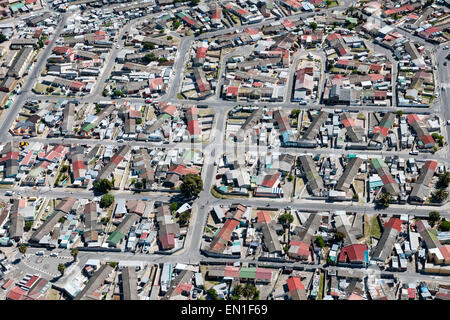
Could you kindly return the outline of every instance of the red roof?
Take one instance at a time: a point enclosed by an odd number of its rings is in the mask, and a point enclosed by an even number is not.
[[[305,288],[299,277],[292,277],[288,279],[287,278],[286,284],[287,282],[289,292],[291,292],[295,290],[305,290]]]
[[[174,248],[175,244],[174,234],[166,234],[160,237],[160,239],[161,245],[163,249],[167,249]]]
[[[230,266],[226,266],[224,272],[224,277],[237,278],[239,277],[239,271],[240,271],[239,267]]]
[[[367,251],[368,249],[366,244],[354,244],[342,248],[339,257],[338,261],[343,263],[348,262],[352,263],[357,262],[363,262],[364,260],[364,251]]]
[[[257,213],[257,223],[263,222],[267,223],[267,224],[271,222],[272,219],[268,211],[260,211],[258,212]]]
[[[414,288],[408,288],[408,298],[411,299],[415,299],[416,293],[416,289]]]
[[[294,246],[298,247],[296,254],[303,257],[307,257],[310,255],[310,251],[309,249],[310,245],[308,243],[301,241],[292,240],[288,243],[290,247]]]
[[[172,105],[168,105],[166,106],[161,109],[161,113],[166,113],[172,116],[173,116],[176,110],[176,106]]]
[[[257,267],[256,270],[255,278],[257,279],[266,280],[271,280],[273,271],[272,269],[264,268]]]
[[[237,96],[238,94],[239,87],[237,86],[228,86],[227,89],[227,95]]]
[[[443,247],[442,245],[439,249],[441,253],[442,254],[445,261],[450,260],[450,245],[444,245]]]
[[[431,170],[435,171],[437,167],[437,163],[438,164],[436,161],[428,160],[427,160],[424,165],[424,167],[428,167]]]
[[[201,129],[200,129],[198,120],[190,120],[187,125],[187,131],[188,131],[190,135],[199,135],[201,133]]]
[[[201,46],[197,48],[196,53],[196,58],[206,58],[206,53],[208,49],[208,47],[202,46]]]
[[[389,228],[398,229],[396,230],[401,231],[401,227],[402,223],[400,219],[398,218],[390,218],[390,219],[384,226],[384,228]]]
[[[137,110],[130,110],[129,113],[129,118],[141,118],[142,116],[141,112]]]
[[[25,291],[20,288],[20,287],[17,286],[10,290],[6,298],[9,300],[22,300],[24,295],[25,295]]]
[[[277,186],[279,182],[278,180],[281,174],[282,173],[277,172],[277,173],[270,175],[266,175],[264,178],[262,184],[261,182],[261,186],[266,187],[273,188],[277,187]]]
[[[189,168],[185,166],[178,164],[174,165],[173,165],[168,169],[168,173],[174,173],[179,175],[182,176],[189,174],[197,174],[197,170],[193,169],[194,168]]]

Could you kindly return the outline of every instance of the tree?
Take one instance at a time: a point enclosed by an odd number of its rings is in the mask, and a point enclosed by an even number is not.
[[[27,250],[27,246],[23,245],[20,245],[19,247],[19,251],[21,254],[25,254]]]
[[[293,181],[294,177],[291,173],[288,177],[288,181],[290,182]]]
[[[100,203],[100,207],[103,208],[107,208],[113,204],[115,200],[115,197],[113,195],[109,194],[106,194],[102,196]]]
[[[326,247],[325,246],[325,242],[323,238],[324,237],[318,236],[316,239],[317,245],[322,248]]]
[[[136,120],[136,124],[142,124],[143,120],[142,122],[142,118],[137,118]]]
[[[191,4],[193,5],[197,5],[200,1],[201,0],[191,0]]]
[[[439,228],[438,226],[439,231],[445,232],[450,231],[450,221],[444,220],[439,226]]]
[[[189,198],[193,198],[197,197],[200,192],[203,191],[203,182],[200,175],[196,174],[188,174],[183,177],[183,182],[180,187],[180,189],[183,195]]]
[[[287,213],[280,215],[278,219],[280,223],[281,223],[286,226],[289,226],[294,220],[294,219],[293,215],[289,214],[290,213]]]
[[[122,91],[118,89],[114,89],[113,93],[113,97],[121,97],[126,95],[122,92]]]
[[[449,186],[450,180],[450,172],[445,171],[443,174],[439,175],[439,178],[437,186],[440,188],[447,188]]]
[[[108,90],[106,89],[104,89],[102,93],[102,96],[106,97],[108,94]]]
[[[208,290],[207,293],[213,300],[219,300],[218,294],[217,293],[215,289],[212,288]]]
[[[59,263],[57,268],[58,270],[61,274],[61,276],[63,276],[66,268],[65,264],[61,263]]]
[[[150,53],[150,54],[145,55],[143,59],[144,62],[147,63],[158,60],[158,59],[155,55],[154,53]]]
[[[112,268],[116,268],[116,267],[118,264],[118,262],[111,261],[109,264]]]
[[[433,223],[433,224],[440,220],[440,213],[436,211],[432,211],[430,212],[429,213],[429,221],[430,219]]]
[[[25,231],[29,231],[32,227],[33,223],[33,221],[26,221],[24,227]]]
[[[400,118],[403,114],[403,111],[402,110],[398,110],[397,113],[397,114]]]
[[[317,23],[315,22],[314,22],[310,23],[309,27],[310,26],[312,30],[316,30],[317,28]]]
[[[106,193],[113,188],[113,184],[110,180],[106,179],[102,179],[94,182],[93,185],[95,191],[101,193]]]
[[[245,298],[250,299],[254,299],[255,297],[259,297],[259,290],[257,290],[256,286],[252,284],[248,283],[246,283],[242,290],[242,294]]]
[[[300,109],[293,109],[290,114],[290,117],[295,118],[297,118],[299,115],[301,111]]]
[[[334,238],[336,242],[340,242],[341,241],[345,238],[345,234],[341,232],[337,231],[335,234],[335,237]]]
[[[167,35],[167,40],[169,40],[169,41],[173,39],[173,37],[169,35],[168,37]]]
[[[177,19],[173,22],[173,26],[176,30],[177,29],[180,27],[181,23],[181,21]]]
[[[238,297],[239,299],[242,296],[243,292],[243,286],[239,284],[237,284],[234,288],[234,295]]]
[[[149,50],[153,50],[155,49],[155,45],[149,42],[145,42],[143,45],[144,49]]]
[[[387,192],[383,192],[380,197],[379,201],[381,205],[382,205],[386,208],[388,208],[392,200],[393,200],[391,194]]]
[[[433,195],[431,197],[433,202],[436,202],[441,203],[448,198],[448,192],[444,189],[439,189],[435,192],[431,194]]]
[[[178,202],[172,202],[169,207],[172,212],[176,211],[179,207],[179,206]]]
[[[77,257],[79,252],[78,248],[72,248],[71,250],[71,254],[75,261],[77,260]]]
[[[180,225],[186,225],[188,222],[190,218],[191,214],[191,212],[190,211],[186,211],[184,212],[180,215],[179,220]]]
[[[0,43],[2,43],[6,41],[7,40],[8,40],[6,36],[2,33],[0,33]]]
[[[143,187],[143,183],[139,181],[135,183],[135,187],[138,189],[142,189]]]

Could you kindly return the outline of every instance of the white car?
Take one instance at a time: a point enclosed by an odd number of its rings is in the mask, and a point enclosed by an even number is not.
[[[120,47],[120,45],[116,45],[116,49],[119,49]]]
[[[37,250],[36,255],[40,256],[44,255],[44,251],[38,251]]]
[[[53,252],[49,254],[51,255],[49,256],[54,257],[58,257],[59,253],[55,252]]]
[[[447,120],[447,125],[450,125],[450,120]]]

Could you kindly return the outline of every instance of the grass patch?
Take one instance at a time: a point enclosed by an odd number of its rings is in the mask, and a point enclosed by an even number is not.
[[[224,195],[220,193],[213,187],[211,189],[211,194],[215,197],[221,199],[239,199],[246,196],[225,195]]]
[[[370,219],[370,235],[374,237],[379,238],[381,237],[381,227],[376,215]]]
[[[183,100],[184,100],[184,98],[182,94],[180,93],[178,93],[177,96],[178,99]]]
[[[319,289],[318,300],[323,300],[324,283],[324,275],[322,272],[320,276]]]

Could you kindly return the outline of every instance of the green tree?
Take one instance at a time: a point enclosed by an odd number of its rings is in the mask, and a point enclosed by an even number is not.
[[[126,95],[122,92],[122,91],[118,89],[114,89],[113,94],[112,93],[113,97],[121,97]]]
[[[294,177],[291,173],[288,177],[288,181],[290,182],[293,181]]]
[[[177,19],[173,22],[173,25],[174,29],[178,29],[180,27],[181,23],[181,21]]]
[[[136,124],[142,124],[143,120],[142,122],[142,118],[137,118],[136,120]]]
[[[74,247],[76,248],[72,248],[71,250],[71,254],[73,258],[76,262],[77,259],[77,255],[78,257],[79,252],[78,248]]]
[[[115,200],[115,197],[113,195],[109,194],[106,194],[102,196],[100,203],[100,207],[103,208],[107,208],[113,204]]]
[[[342,240],[345,238],[345,234],[341,232],[337,231],[335,234],[335,237],[334,238],[336,242],[344,241]]]
[[[167,35],[167,40],[169,40],[169,41],[173,39],[173,37],[169,35],[168,37]]]
[[[429,212],[429,220],[433,222],[433,224],[440,220],[440,213],[436,211],[433,211]]]
[[[397,114],[400,118],[403,114],[403,111],[402,110],[398,110],[397,113]]]
[[[439,189],[435,192],[431,194],[433,195],[431,197],[433,202],[436,202],[441,203],[448,198],[448,192],[444,189]]]
[[[191,214],[191,212],[190,211],[186,211],[182,213],[179,218],[179,224],[182,225],[186,225],[188,222],[190,218]]]
[[[311,22],[309,26],[310,26],[312,30],[316,30],[318,26],[316,22]]]
[[[59,263],[57,268],[58,270],[61,274],[61,276],[63,276],[66,268],[65,264],[61,263]]]
[[[109,261],[109,265],[113,268],[115,269],[117,267],[118,263],[118,262],[111,261],[110,263]]]
[[[388,208],[393,199],[391,194],[387,192],[383,192],[380,197],[379,202],[382,205],[386,208]]]
[[[2,33],[0,33],[0,43],[2,43],[6,41],[7,40],[8,40],[6,36]]]
[[[248,283],[246,283],[242,290],[242,294],[247,300],[250,299],[254,299],[255,297],[259,297],[259,293],[255,285]]]
[[[182,194],[189,198],[193,198],[197,197],[200,192],[203,191],[203,182],[200,175],[196,174],[188,174],[183,177],[183,182],[180,187]]]
[[[23,245],[20,245],[18,250],[20,250],[18,251],[22,254],[25,254],[27,250],[27,246]]]
[[[445,220],[443,221],[442,221],[438,228],[439,230],[440,231],[445,232],[450,231],[450,221]]]
[[[145,42],[143,45],[144,49],[149,50],[153,50],[155,49],[155,45],[149,42]]]
[[[325,242],[323,238],[324,237],[319,236],[316,238],[316,242],[319,247],[324,248],[325,246]]]
[[[175,211],[178,210],[179,206],[178,202],[172,202],[169,207],[172,213],[173,212]]]
[[[154,53],[150,53],[150,54],[145,55],[143,59],[144,62],[146,63],[150,63],[150,62],[158,60],[158,59],[155,55]]]
[[[108,97],[108,90],[106,89],[104,89],[102,93],[102,96],[106,97],[107,95]]]
[[[447,188],[449,186],[450,180],[450,172],[445,171],[443,174],[439,175],[439,176],[438,185],[437,183],[438,188]]]
[[[213,300],[219,300],[218,294],[217,293],[215,289],[212,288],[208,290],[207,293]]]
[[[140,181],[139,181],[135,183],[135,187],[138,189],[142,189],[143,187],[143,183]]]
[[[290,117],[293,118],[297,118],[299,115],[301,111],[300,109],[293,109],[290,114]]]
[[[290,213],[287,213],[280,215],[278,219],[280,223],[281,223],[285,226],[289,226],[294,220],[294,219],[293,215],[289,214]]]
[[[24,229],[25,231],[29,231],[32,227],[33,223],[33,221],[26,221],[24,225]]]
[[[113,184],[110,180],[106,179],[102,179],[94,182],[93,185],[95,191],[101,193],[106,193],[113,188]]]

